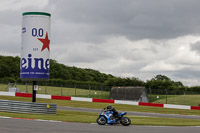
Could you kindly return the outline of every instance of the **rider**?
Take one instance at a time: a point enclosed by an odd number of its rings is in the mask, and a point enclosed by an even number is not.
[[[108,110],[106,111],[112,111],[113,112],[113,116],[114,118],[118,116],[118,111],[116,111],[116,109],[110,105],[108,105],[106,109]]]

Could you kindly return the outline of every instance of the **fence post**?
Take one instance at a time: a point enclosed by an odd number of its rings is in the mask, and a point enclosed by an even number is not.
[[[69,94],[70,88],[68,88],[68,96],[71,96]]]
[[[185,91],[183,89],[183,103],[185,106]]]
[[[9,91],[9,83],[8,81],[7,91]]]
[[[112,86],[109,86],[108,88],[109,94],[108,98],[111,98],[111,96]],[[112,98],[112,99],[113,99],[114,98]]]
[[[75,89],[75,97],[76,95],[76,84],[74,85]]]
[[[26,93],[28,93],[27,81],[26,84]]]
[[[126,88],[124,89],[125,91],[125,99],[123,100],[126,100]]]
[[[176,104],[177,100],[176,99],[176,90],[175,93],[175,100],[174,104]]]
[[[149,102],[151,103],[151,88],[149,88],[150,94]]]
[[[89,98],[90,96],[90,89],[91,89],[89,84]]]
[[[119,93],[118,95],[119,91],[119,87],[117,87],[117,99],[120,100],[119,97]]]
[[[62,82],[61,85],[61,97],[63,92],[62,91]]]
[[[102,90],[103,86],[101,86],[101,99],[102,97]]]
[[[166,93],[166,105],[168,101],[167,100],[167,96],[168,94],[167,89],[165,89]]]
[[[44,84],[46,85],[45,88],[45,94],[47,94],[47,82]]]

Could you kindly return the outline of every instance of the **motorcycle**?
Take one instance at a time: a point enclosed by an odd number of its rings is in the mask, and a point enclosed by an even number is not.
[[[123,116],[127,114],[128,113],[124,112],[120,113],[118,116],[114,117],[113,116],[113,112],[111,111],[106,111],[105,109],[100,112],[102,113],[99,113],[99,117],[97,119],[97,123],[100,125],[111,124],[111,125],[115,124],[119,124],[120,123],[124,126],[128,126],[132,123],[131,122],[130,118],[126,117]]]

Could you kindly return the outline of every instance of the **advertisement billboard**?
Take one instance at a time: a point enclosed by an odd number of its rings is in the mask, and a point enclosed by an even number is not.
[[[26,12],[22,14],[22,23],[21,44],[21,50],[20,71],[20,77],[22,81],[44,81],[49,79],[50,59],[50,26],[51,14],[43,12]]]

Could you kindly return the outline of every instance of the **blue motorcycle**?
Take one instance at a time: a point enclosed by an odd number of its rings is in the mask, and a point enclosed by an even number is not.
[[[128,126],[132,123],[131,122],[130,118],[126,117],[122,117],[128,113],[124,112],[121,113],[117,116],[113,117],[113,112],[111,111],[106,111],[105,109],[103,110],[102,110],[97,119],[97,123],[100,125],[111,124],[111,125],[114,124],[118,124],[120,123],[124,126]]]

